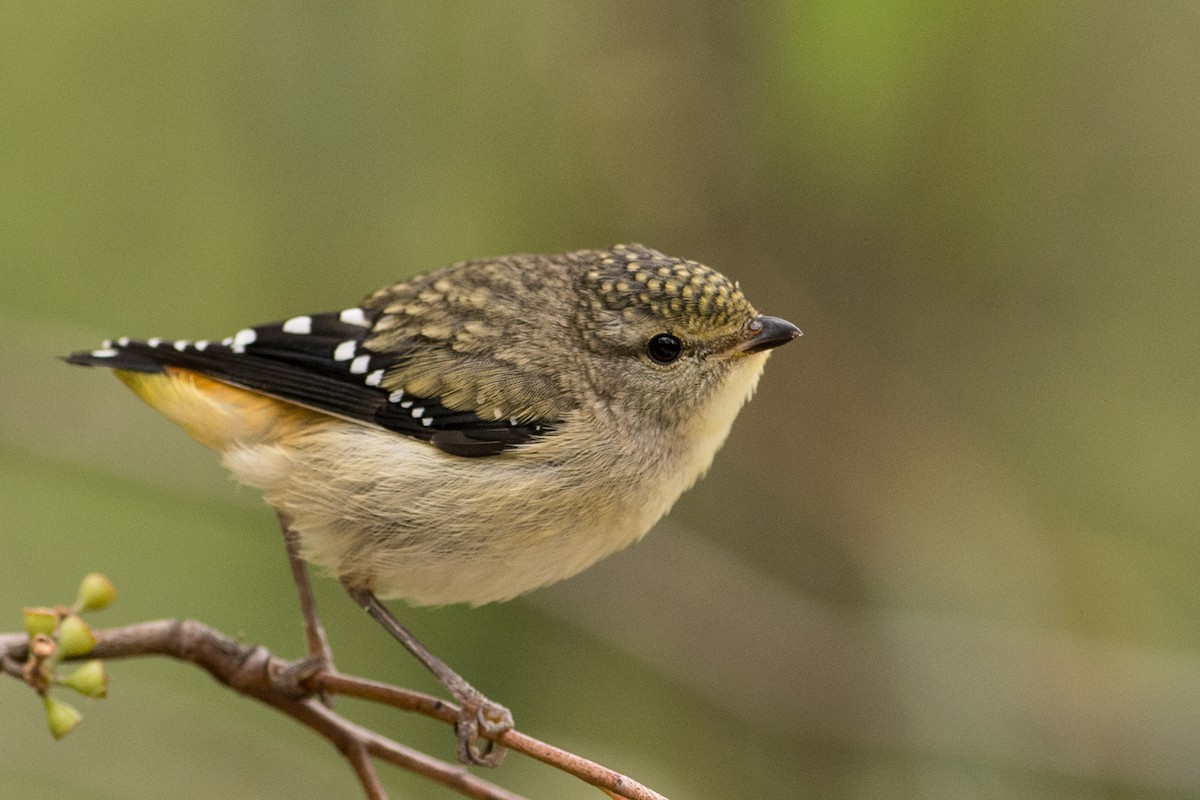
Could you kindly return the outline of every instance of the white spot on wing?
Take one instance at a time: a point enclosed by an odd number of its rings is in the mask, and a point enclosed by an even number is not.
[[[421,418],[425,411],[424,407],[416,407],[411,410],[411,413],[414,418]]]
[[[404,395],[404,390],[398,390],[391,393],[388,398],[389,402],[394,403],[398,402],[403,399]]]
[[[209,340],[199,340],[194,345],[196,350],[203,352],[207,348],[209,344]]]
[[[362,309],[357,307],[353,307],[344,310],[340,312],[339,317],[340,321],[346,324],[354,325],[366,328],[369,324]]]
[[[91,356],[99,358],[108,358],[113,357],[119,354],[118,350],[110,348],[104,348],[91,351]]]
[[[256,331],[250,328],[246,328],[237,332],[234,336],[232,340],[234,347],[244,347],[256,341],[257,337]]]
[[[312,330],[312,320],[311,316],[299,316],[289,319],[283,323],[282,328],[283,332],[294,334],[310,334]]]
[[[427,427],[431,425],[433,421],[432,418],[426,418],[422,420],[422,424]]]
[[[189,340],[182,339],[174,341],[173,347],[178,351],[183,352],[187,348],[190,343]]]
[[[335,361],[347,361],[354,357],[357,346],[355,340],[348,340],[341,343],[335,348],[333,356]]]
[[[129,345],[130,341],[130,337],[120,337],[117,341],[118,346],[125,347]]]
[[[377,369],[368,374],[364,381],[367,386],[380,386],[384,372],[384,369]]]
[[[355,374],[365,374],[369,368],[370,354],[366,355],[359,355],[352,360],[349,369],[350,373]]]
[[[147,340],[147,344],[151,347],[157,347],[162,343],[162,339],[158,337],[154,337]]]

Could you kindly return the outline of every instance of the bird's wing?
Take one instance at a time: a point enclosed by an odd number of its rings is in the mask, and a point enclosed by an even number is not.
[[[440,397],[409,393],[396,380],[385,377],[412,357],[399,351],[376,352],[371,345],[374,327],[383,310],[355,307],[343,311],[300,316],[284,321],[247,328],[221,341],[162,340],[158,339],[106,341],[100,349],[72,353],[64,359],[70,363],[140,372],[160,372],[169,367],[179,368],[320,412],[426,441],[445,452],[470,457],[495,455],[551,432],[558,419],[519,419],[497,406],[483,411],[447,407]]]

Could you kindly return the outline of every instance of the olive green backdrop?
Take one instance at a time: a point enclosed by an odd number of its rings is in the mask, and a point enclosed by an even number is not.
[[[378,286],[464,258],[640,241],[731,274],[760,308],[798,323],[806,336],[778,352],[710,474],[646,541],[573,580],[500,607],[397,610],[433,648],[514,713],[520,728],[634,775],[673,798],[1171,798],[1200,796],[1200,303],[1200,49],[1200,17],[1192,3],[983,3],[820,1],[741,3],[0,3],[0,621],[16,630],[21,606],[69,600],[82,573],[98,568],[114,578],[122,598],[98,623],[192,616],[287,654],[301,654],[300,626],[272,515],[252,491],[236,488],[205,452],[101,372],[68,368],[54,357],[111,336],[220,337],[249,324],[348,305]],[[60,744],[50,741],[36,697],[14,681],[0,681],[0,796],[78,798],[357,797],[353,774],[327,743],[180,664],[146,660],[112,665],[111,699],[84,703],[81,727]],[[341,668],[432,690],[433,683],[326,579],[317,590]],[[385,733],[452,758],[452,738],[442,725],[345,701],[342,707]],[[489,777],[535,798],[593,798],[596,791],[515,756]],[[450,797],[424,781],[381,767],[395,797]]]

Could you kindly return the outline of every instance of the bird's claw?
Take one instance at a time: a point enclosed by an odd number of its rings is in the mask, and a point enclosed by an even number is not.
[[[508,749],[494,740],[514,727],[512,713],[506,708],[489,700],[479,694],[460,699],[461,707],[459,719],[456,725],[458,759],[463,763],[487,767],[499,766]]]
[[[314,692],[309,682],[320,673],[330,673],[335,671],[331,658],[326,654],[312,654],[290,664],[278,673],[274,678],[275,684],[296,698],[310,697]],[[332,697],[319,689],[315,692],[325,706],[332,708]]]

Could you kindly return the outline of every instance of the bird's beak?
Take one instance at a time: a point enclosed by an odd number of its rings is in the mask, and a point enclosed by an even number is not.
[[[735,354],[745,355],[762,352],[782,345],[801,335],[800,329],[791,323],[776,317],[761,315],[752,320],[747,327],[748,338],[733,349]]]

